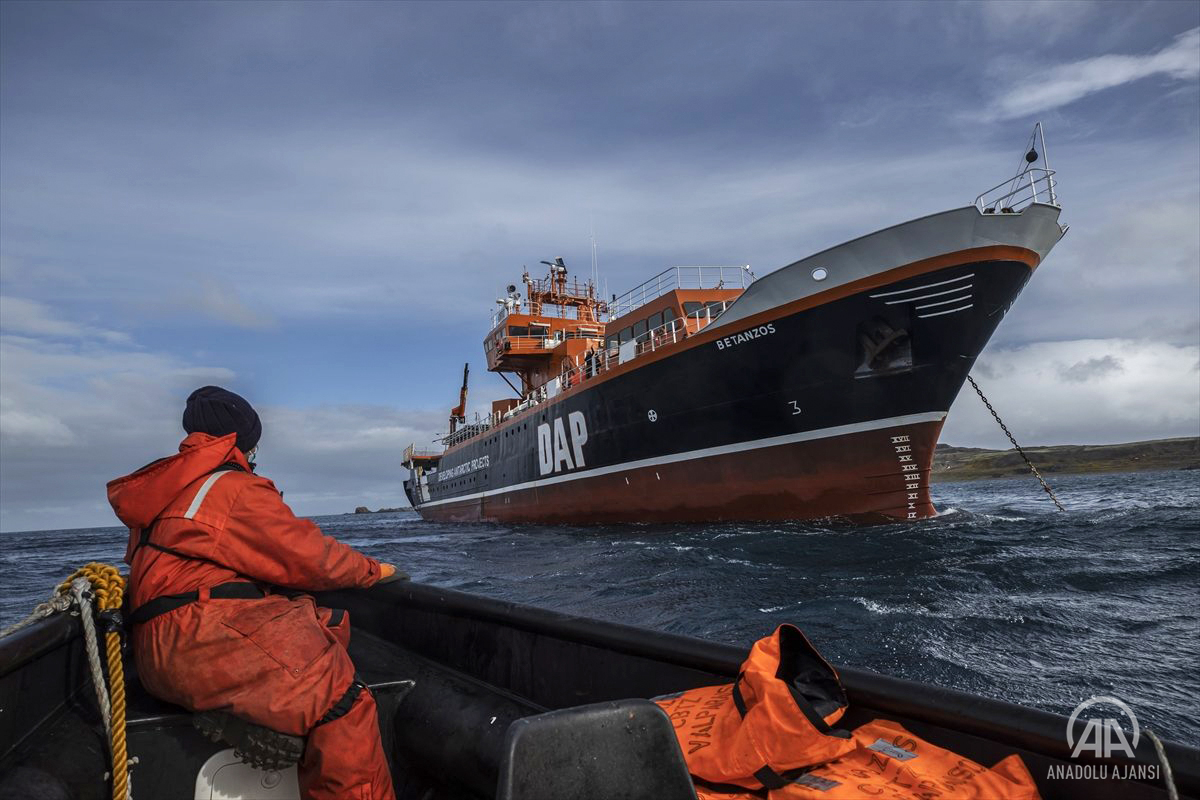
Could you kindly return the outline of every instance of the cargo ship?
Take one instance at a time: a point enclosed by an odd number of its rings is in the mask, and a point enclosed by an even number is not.
[[[863,523],[924,519],[936,514],[928,490],[933,453],[947,413],[981,350],[1036,269],[1066,231],[1039,124],[1015,176],[977,196],[972,204],[897,224],[803,258],[756,279],[748,266],[681,266],[669,268],[620,296],[600,297],[594,280],[574,281],[561,257],[546,262],[545,277],[526,274],[501,297],[483,344],[488,368],[508,380],[515,396],[493,402],[489,413],[467,420],[467,371],[440,450],[407,448],[405,492],[414,509],[425,519],[456,522],[585,523],[841,518]]]

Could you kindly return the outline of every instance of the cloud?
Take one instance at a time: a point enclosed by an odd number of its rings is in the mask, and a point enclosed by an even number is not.
[[[1106,355],[1099,358],[1090,358],[1084,361],[1079,361],[1069,366],[1060,366],[1058,372],[1062,379],[1074,383],[1085,383],[1091,380],[1101,378],[1115,372],[1122,372],[1124,368],[1121,360],[1111,355]]]
[[[215,319],[241,328],[261,330],[271,328],[276,324],[274,318],[264,313],[255,311],[246,305],[238,296],[237,292],[230,286],[209,278],[204,281],[198,291],[186,298],[182,305],[198,309],[210,315]]]
[[[977,2],[970,0],[964,4],[960,4],[959,8],[981,15],[986,29],[990,32],[1017,36],[1025,40],[1032,36],[1042,41],[1050,42],[1078,29],[1085,18],[1092,16],[1096,10],[1096,4],[1091,2],[1072,2],[1068,0],[1005,0],[1001,2]]]
[[[1200,354],[1200,346],[1120,339],[1100,339],[1041,343],[1011,348],[988,348],[972,370],[979,385],[1022,445],[1097,444],[1200,435],[1200,384],[1195,367]],[[1007,449],[1011,446],[968,383],[960,393],[951,410],[940,440],[949,444]]]
[[[39,447],[58,447],[77,443],[77,438],[70,428],[61,420],[47,413],[30,408],[22,408],[14,398],[0,393],[0,431],[7,446],[12,446],[14,442],[29,442]]]
[[[1061,107],[1098,92],[1149,77],[1161,75],[1173,80],[1195,80],[1200,74],[1200,28],[1193,28],[1175,37],[1174,41],[1157,52],[1143,56],[1105,55],[1056,66],[1023,76],[1019,84],[1010,88],[994,100],[986,116],[993,120],[999,120],[1019,118]]]
[[[309,409],[267,407],[259,408],[264,427],[258,462],[260,472],[274,480],[295,512],[307,515],[348,512],[361,505],[372,508],[408,506],[402,484],[408,473],[400,465],[404,449],[409,445],[428,446],[434,433],[446,427],[444,411],[401,410],[394,407],[367,405],[328,405]]]
[[[116,524],[105,497],[105,482],[170,453],[183,435],[179,419],[186,395],[197,386],[214,382],[253,395],[234,372],[221,366],[207,366],[141,347],[136,342],[93,335],[95,329],[68,320],[44,305],[19,303],[6,305],[15,311],[9,322],[23,333],[0,334],[0,530],[19,530],[81,527]],[[260,463],[298,514],[307,515],[352,511],[357,506],[403,506],[401,454],[409,443],[425,444],[444,424],[445,414],[367,405],[324,406],[312,409],[283,408],[257,403],[264,425]]]
[[[679,22],[671,13],[596,4],[582,9],[520,6],[514,15],[476,9],[499,27],[468,25],[460,32],[493,51],[461,47],[465,59],[436,71],[420,55],[438,31],[459,30],[431,11],[388,11],[372,26],[322,11],[252,11],[237,25],[225,13],[203,12],[202,35],[151,15],[140,22],[171,43],[190,43],[165,63],[167,74],[197,77],[199,98],[176,107],[174,87],[157,80],[122,81],[88,69],[66,74],[115,94],[97,107],[50,104],[56,113],[30,113],[17,102],[5,128],[5,268],[19,257],[15,288],[43,301],[61,296],[101,306],[124,327],[205,326],[215,320],[240,327],[327,330],[350,319],[431,332],[482,324],[498,289],[518,277],[522,265],[561,253],[574,267],[587,264],[587,220],[595,217],[602,274],[616,293],[675,263],[752,263],[758,274],[862,233],[964,202],[1003,177],[1011,159],[991,144],[1005,126],[974,126],[964,135],[938,126],[965,106],[960,78],[933,81],[887,68],[867,80],[854,69],[907,62],[895,55],[830,61],[837,77],[819,103],[766,93],[772,74],[802,90],[815,73],[799,69],[801,48],[786,31],[802,27],[806,37],[823,26],[781,26],[770,3],[737,22],[732,12],[694,17],[695,31],[645,51],[630,44]],[[1164,297],[1176,305],[1187,293],[1196,206],[1195,133],[1171,141],[1111,142],[1068,172],[1070,148],[1051,139],[1067,220],[1076,227],[1047,267],[1061,276],[1064,258],[1085,243],[1109,238],[1117,248],[1090,248],[1084,288],[1070,299],[1091,304],[1087,314],[1043,314],[1023,331],[1131,316]],[[392,49],[377,63],[361,47],[330,63],[329,82],[295,89],[287,41],[302,49],[297,60],[325,64],[338,40],[305,34],[328,25],[331,35],[406,37],[417,50]],[[978,30],[977,9],[1007,31],[1041,30],[1055,18],[1103,17],[1088,6],[1004,3],[962,6]],[[722,62],[704,32],[733,26],[738,43],[764,42]],[[550,38],[583,39],[578,48],[515,48],[523,33],[553,24]],[[49,262],[87,279],[83,286],[32,285]],[[227,31],[213,72],[189,72],[215,32]],[[1133,320],[1119,331],[1055,330],[1053,338],[1146,335]],[[1170,170],[1191,182],[1191,197],[1159,202]],[[388,92],[418,92],[402,105],[375,82],[425,69],[420,81],[387,80]],[[1136,275],[1155,296],[1143,304],[1127,302]],[[360,69],[352,92],[330,95],[346,69]],[[201,125],[191,115],[218,88],[221,99]],[[916,29],[932,14],[912,5],[901,10]],[[736,106],[742,100],[772,111],[770,124]],[[1132,152],[1149,179],[1120,170]],[[41,52],[11,59],[21,68],[47,57]],[[644,95],[636,114],[622,107],[632,92]],[[12,86],[38,86],[31,75],[16,71]],[[914,132],[903,110],[919,109],[920,134]],[[587,114],[562,103],[591,96]],[[290,90],[320,102],[289,106]],[[735,72],[735,83],[714,90],[714,79]],[[265,105],[276,115],[268,125],[253,115]],[[1156,266],[1154,273],[1129,268],[1142,259]],[[837,26],[860,24],[827,10]],[[703,81],[682,75],[704,67]],[[182,301],[179,286],[199,287]],[[479,353],[475,334],[462,345]],[[758,67],[742,72],[743,55]],[[1039,274],[1034,296],[1048,283]],[[269,56],[255,52],[261,37]]]
[[[60,338],[93,338],[115,343],[130,341],[127,334],[65,320],[55,315],[45,304],[29,299],[4,295],[0,295],[0,330],[11,333]]]
[[[140,349],[128,336],[81,323],[44,304],[6,297],[0,345],[0,529],[40,528],[60,524],[112,524],[104,494],[104,482],[162,454],[151,442],[173,437],[179,428],[179,409],[187,392],[201,383],[227,381],[233,376],[227,369],[187,364],[169,356]]]
[[[993,344],[1007,347],[1039,341],[1119,338],[1160,340],[1180,345],[1200,341],[1200,229],[1196,222],[1200,217],[1200,148],[1194,140],[1182,147],[1163,148],[1148,141],[1127,142],[1122,145],[1057,145],[1050,141],[1063,209],[1061,220],[1072,227],[1036,273],[995,334]],[[1150,159],[1141,155],[1157,149],[1158,158]],[[1124,156],[1122,151],[1140,154],[1132,159]]]
[[[616,293],[675,263],[753,263],[761,273],[868,230],[971,199],[957,178],[964,173],[992,177],[990,152],[944,149],[934,153],[798,153],[777,162],[744,156],[703,166],[667,154],[663,143],[632,143],[619,159],[566,164],[547,161],[534,152],[513,156],[459,150],[435,140],[381,143],[367,135],[323,130],[224,138],[165,127],[154,139],[190,154],[191,162],[211,163],[215,183],[191,183],[168,167],[169,197],[159,184],[121,183],[120,174],[136,170],[141,154],[100,134],[90,168],[32,157],[39,166],[25,173],[20,165],[6,171],[6,188],[24,200],[10,215],[29,224],[50,211],[80,227],[93,225],[110,258],[96,266],[92,252],[61,252],[60,261],[102,272],[107,279],[70,292],[72,297],[111,302],[139,319],[162,311],[162,302],[141,302],[142,297],[178,297],[178,285],[200,286],[180,308],[244,327],[303,319],[309,324],[347,317],[403,315],[408,320],[478,319],[495,298],[494,291],[519,277],[522,265],[562,253],[574,265],[586,264],[588,220],[595,217],[603,271]],[[914,174],[927,183],[918,199],[911,192]],[[166,151],[158,155],[173,165],[186,162]],[[69,198],[52,188],[64,184],[75,187]]]

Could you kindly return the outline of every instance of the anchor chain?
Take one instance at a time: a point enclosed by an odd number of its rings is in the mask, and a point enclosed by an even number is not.
[[[1048,484],[1017,442],[1014,437],[973,378],[968,374],[967,379],[1010,441],[1060,512],[1066,510]]]

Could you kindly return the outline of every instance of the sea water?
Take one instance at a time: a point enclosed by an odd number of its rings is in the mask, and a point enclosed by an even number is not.
[[[860,527],[821,523],[787,523],[589,526],[458,525],[423,522],[413,512],[315,517],[325,531],[377,558],[398,564],[416,581],[576,614],[746,646],[786,621],[800,626],[831,661],[1066,714],[1092,695],[1115,696],[1130,705],[1142,725],[1171,740],[1200,745],[1200,472],[1169,472],[1053,477],[1056,492],[1068,510],[1058,513],[1032,477],[935,485],[932,489],[940,517],[915,523]],[[19,620],[75,567],[91,560],[119,563],[127,534],[123,527],[0,534],[0,626]]]

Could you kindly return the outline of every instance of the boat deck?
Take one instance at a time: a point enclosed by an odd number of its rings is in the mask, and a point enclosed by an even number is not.
[[[643,698],[733,680],[745,652],[740,648],[572,616],[420,585],[395,584],[367,591],[332,592],[318,596],[322,605],[348,609],[353,630],[350,652],[362,679],[375,688],[385,746],[392,762],[398,800],[495,797],[504,800],[549,796],[528,793],[528,785],[543,784],[550,759],[569,764],[555,776],[585,775],[588,763],[608,764],[598,772],[640,787],[654,787],[650,794],[604,789],[608,796],[687,797],[689,783],[667,719]],[[20,764],[56,779],[38,795],[48,800],[106,799],[105,744],[74,617],[60,616],[8,638],[0,655],[0,775]],[[850,728],[877,718],[896,720],[916,735],[988,766],[1013,753],[1021,754],[1045,798],[1156,800],[1167,797],[1161,783],[1131,780],[1081,781],[1047,780],[1048,767],[1070,762],[1063,717],[959,692],[840,667],[851,705],[839,726]],[[201,765],[227,746],[210,742],[192,727],[190,713],[150,697],[130,674],[128,700],[128,751],[140,759],[132,771],[135,798],[191,798]],[[1168,743],[1167,748],[1182,795],[1197,795],[1200,750]],[[597,745],[604,733],[628,727],[610,724],[618,715],[642,715],[644,733]],[[1158,764],[1151,743],[1143,735],[1133,763]],[[585,796],[559,786],[559,797]]]

